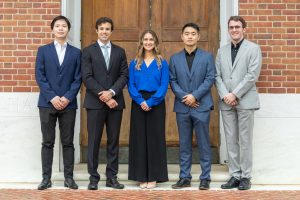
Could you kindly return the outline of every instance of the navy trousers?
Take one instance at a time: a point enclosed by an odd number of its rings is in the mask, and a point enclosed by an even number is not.
[[[202,172],[199,178],[201,180],[206,179],[211,180],[210,176],[211,168],[211,148],[209,135],[209,131],[210,111],[203,112],[191,111],[187,113],[176,113],[177,124],[179,133],[180,153],[180,178],[186,178],[191,179],[192,177],[190,172],[192,163],[192,146],[193,130],[195,130],[200,158],[200,164]]]

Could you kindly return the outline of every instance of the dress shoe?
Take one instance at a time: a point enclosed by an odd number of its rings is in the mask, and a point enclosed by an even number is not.
[[[73,178],[66,178],[64,182],[64,186],[69,188],[72,189],[78,189],[78,186],[75,182]]]
[[[180,189],[186,187],[190,187],[191,185],[191,180],[187,178],[180,178],[180,179],[177,183],[172,185],[172,188],[175,189]]]
[[[111,187],[115,189],[123,189],[124,187],[124,185],[119,183],[117,179],[118,178],[114,178],[110,179],[108,178],[106,181],[106,187]]]
[[[39,184],[38,189],[39,190],[44,190],[51,187],[52,185],[52,183],[50,179],[43,179],[41,183]]]
[[[90,183],[88,185],[88,190],[98,190],[98,183],[96,182],[90,181]]]
[[[234,177],[231,177],[227,183],[221,185],[221,188],[224,189],[230,189],[239,187],[240,181]]]
[[[154,182],[148,182],[147,187],[147,189],[153,189],[157,187],[155,180]]]
[[[251,188],[251,184],[250,179],[246,178],[242,178],[238,187],[239,190],[249,190]]]
[[[200,181],[199,189],[202,190],[208,190],[210,187],[210,182],[212,181],[205,179],[204,179]]]

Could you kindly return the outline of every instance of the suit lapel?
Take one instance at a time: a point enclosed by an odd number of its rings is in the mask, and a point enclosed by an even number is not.
[[[96,50],[95,49],[96,57],[94,58],[99,59],[100,63],[102,63],[101,66],[102,67],[106,69],[107,71],[107,69],[103,53],[102,52],[101,48],[98,43],[97,41],[94,45],[94,46]]]
[[[243,58],[243,56],[247,49],[248,43],[248,42],[245,38],[241,45],[239,49],[234,62],[232,68],[233,71],[236,66],[238,61],[242,56]],[[231,53],[231,50],[230,51]]]
[[[179,61],[180,59],[181,63],[180,66],[182,66],[184,71],[186,72],[189,77],[191,76],[190,69],[189,71],[188,65],[186,59],[185,52],[183,49],[179,55],[180,57]]]
[[[197,67],[200,60],[201,55],[201,51],[198,49],[197,49],[193,62],[191,70],[190,76],[194,76],[193,75]]]
[[[224,51],[225,57],[227,61],[227,65],[230,69],[230,71],[232,71],[233,65],[232,64],[231,49],[231,43],[226,46],[226,50]]]
[[[64,59],[61,66],[60,65],[60,70],[63,70],[64,67],[68,61],[69,57],[70,58],[71,49],[68,43],[67,45],[65,54]]]
[[[115,52],[115,47],[111,42],[111,50],[109,62],[108,71],[110,71],[113,65],[112,64],[113,60],[114,62]]]
[[[60,68],[60,66],[56,50],[54,44],[54,43],[53,41],[50,45],[50,49],[51,55],[54,61],[58,68]]]

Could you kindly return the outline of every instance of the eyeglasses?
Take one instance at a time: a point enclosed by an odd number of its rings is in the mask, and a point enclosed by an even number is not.
[[[237,29],[241,28],[241,26],[237,26],[239,25],[235,26],[229,26],[229,28],[230,30]]]

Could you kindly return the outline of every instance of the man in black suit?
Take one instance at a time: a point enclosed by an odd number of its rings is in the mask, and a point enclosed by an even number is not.
[[[124,49],[110,42],[110,37],[112,34],[113,28],[113,22],[110,18],[102,17],[96,21],[95,27],[98,38],[97,42],[83,49],[82,58],[82,75],[83,81],[86,87],[86,93],[83,107],[85,107],[87,112],[88,146],[88,171],[90,175],[90,182],[88,186],[88,190],[97,190],[100,177],[99,173],[97,172],[98,164],[98,155],[104,124],[106,125],[107,135],[107,147],[106,186],[118,189],[123,189],[124,185],[119,183],[117,179],[118,167],[119,139],[120,129],[123,109],[125,108],[125,103],[122,91],[128,80],[128,68],[126,56]]]

